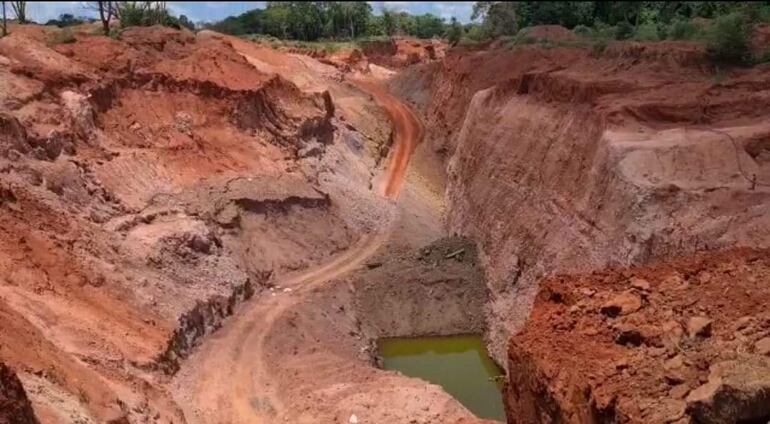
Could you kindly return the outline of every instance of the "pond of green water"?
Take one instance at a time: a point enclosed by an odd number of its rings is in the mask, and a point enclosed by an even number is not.
[[[383,359],[385,369],[396,370],[408,376],[420,378],[441,386],[467,408],[479,417],[505,421],[501,392],[501,383],[495,378],[503,373],[489,357],[481,337],[476,335],[456,335],[458,336],[405,338],[385,338],[378,341],[379,352]]]

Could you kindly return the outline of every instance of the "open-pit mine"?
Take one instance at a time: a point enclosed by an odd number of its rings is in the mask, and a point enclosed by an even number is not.
[[[73,30],[72,41],[56,42],[61,28],[14,24],[0,42],[0,423],[342,423],[768,423],[770,411],[770,65],[720,70],[717,78],[702,46],[686,42],[612,42],[600,50],[568,45],[510,47],[498,42],[451,46],[443,41],[399,37],[324,54],[265,44],[208,30],[194,31],[157,26],[125,28],[116,38],[93,34],[93,25]],[[541,32],[554,38],[570,31],[550,26]]]

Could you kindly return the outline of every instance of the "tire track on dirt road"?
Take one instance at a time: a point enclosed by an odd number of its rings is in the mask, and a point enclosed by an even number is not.
[[[276,391],[277,385],[270,371],[281,364],[270,364],[265,351],[265,336],[283,313],[300,302],[313,290],[359,267],[389,239],[391,223],[383,224],[383,229],[363,237],[353,246],[327,263],[292,276],[283,277],[276,285],[292,291],[273,295],[266,293],[251,300],[217,332],[210,336],[198,350],[185,361],[173,384],[175,398],[190,423],[269,423],[281,421],[287,406]],[[419,120],[410,109],[375,82],[357,80],[353,84],[369,93],[386,112],[394,126],[394,139],[383,183],[379,190],[386,197],[396,199],[399,195],[411,156],[420,140],[423,131]]]

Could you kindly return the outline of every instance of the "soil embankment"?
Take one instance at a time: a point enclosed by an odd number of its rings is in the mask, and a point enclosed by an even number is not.
[[[767,186],[752,184],[754,174],[759,182],[770,182],[770,168],[752,146],[764,145],[770,131],[765,119],[768,109],[767,72],[761,68],[735,71],[717,84],[696,46],[672,43],[648,44],[618,43],[599,55],[582,48],[541,49],[536,47],[482,51],[451,50],[446,59],[399,75],[392,82],[395,91],[411,101],[426,118],[426,141],[445,154],[448,162],[447,217],[449,230],[477,240],[493,296],[492,319],[501,325],[492,326],[493,354],[504,363],[509,336],[526,322],[540,279],[550,274],[647,263],[660,258],[740,245],[764,247],[770,242],[767,209],[770,196]]]
[[[555,274],[568,274],[645,264],[666,269],[660,262],[702,251],[717,251],[742,246],[767,249],[770,239],[767,144],[770,133],[766,118],[769,112],[768,68],[732,69],[718,82],[699,45],[671,42],[653,43],[613,43],[603,51],[561,47],[545,49],[534,46],[451,49],[443,61],[414,67],[393,77],[391,89],[412,104],[426,123],[426,140],[447,162],[447,223],[450,231],[476,240],[491,293],[488,321],[491,354],[509,370],[508,411],[513,422],[540,422],[547,416],[570,422],[601,422],[628,419],[662,423],[661,409],[617,413],[610,411],[621,398],[598,399],[584,392],[594,366],[630,381],[640,378],[639,387],[625,380],[628,396],[637,400],[651,394],[641,389],[649,380],[626,371],[612,370],[609,361],[563,373],[561,362],[548,360],[553,349],[577,360],[597,356],[604,362],[605,344],[594,349],[585,343],[559,343],[573,334],[572,322],[581,323],[582,312],[568,311],[548,319],[538,308],[546,308],[540,283]],[[684,323],[694,311],[649,308],[644,315],[659,326],[671,318]],[[682,398],[674,398],[657,382],[659,389],[649,402],[663,402],[681,412]],[[655,362],[654,353],[620,343],[612,348],[644,358],[648,367]],[[721,298],[697,301],[702,311],[720,311]],[[715,278],[713,292],[734,290],[731,283]],[[519,342],[521,336],[544,344],[536,351]],[[586,294],[576,293],[572,306],[591,301]],[[741,314],[752,315],[758,312],[754,306],[740,304]],[[699,365],[703,371],[716,363],[710,358]],[[691,408],[677,420],[695,419]],[[746,290],[758,296],[749,275]],[[589,389],[604,390],[598,377]],[[572,408],[576,398],[585,402],[579,411]],[[685,294],[698,297],[692,284]]]

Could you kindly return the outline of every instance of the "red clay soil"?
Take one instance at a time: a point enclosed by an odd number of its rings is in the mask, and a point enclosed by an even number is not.
[[[420,63],[427,63],[443,59],[445,55],[447,46],[443,41],[425,40],[410,38],[395,37],[385,41],[374,41],[363,44],[362,49],[364,55],[369,62],[382,66],[396,69]]]
[[[719,78],[700,44],[673,42],[649,43],[610,43],[603,52],[585,47],[542,48],[536,44],[512,48],[476,49],[452,48],[443,61],[410,68],[391,79],[392,90],[413,105],[425,122],[425,140],[446,157],[448,174],[446,195],[448,231],[474,239],[479,244],[492,296],[490,307],[490,352],[504,363],[509,339],[526,321],[541,280],[550,275],[643,264],[705,250],[727,249],[737,246],[770,248],[770,163],[767,159],[770,136],[770,67],[732,68]]]
[[[272,294],[252,301],[211,340],[188,360],[175,380],[175,396],[189,421],[195,423],[222,422],[235,423],[268,422],[353,422],[353,415],[362,422],[419,422],[429,424],[452,422],[482,424],[485,420],[477,420],[457,402],[436,387],[421,381],[385,373],[372,367],[358,331],[361,323],[352,320],[348,284],[338,279],[361,266],[387,242],[393,222],[386,222],[383,229],[363,238],[354,246],[323,265],[279,279]],[[355,81],[357,85],[375,98],[394,121],[393,145],[380,192],[393,200],[398,197],[409,161],[421,133],[420,123],[410,110],[373,81]]]
[[[353,80],[353,84],[372,95],[380,106],[385,110],[393,125],[393,143],[389,157],[388,173],[385,180],[384,195],[390,198],[397,198],[406,173],[410,158],[418,144],[422,139],[423,132],[422,125],[410,108],[388,92],[386,88],[375,82],[363,80]]]
[[[697,256],[643,267],[578,275],[554,277],[543,283],[529,319],[521,332],[512,338],[508,357],[510,374],[504,398],[510,423],[562,422],[569,423],[765,423],[770,417],[770,315],[766,307],[770,302],[770,251],[741,249]]]
[[[0,40],[0,320],[0,359],[17,371],[41,422],[185,421],[165,384],[200,339],[220,327],[244,299],[259,293],[270,278],[324,261],[376,226],[387,201],[369,190],[375,159],[368,156],[370,144],[385,142],[385,128],[367,111],[378,108],[353,86],[335,86],[335,91],[347,94],[346,105],[366,105],[339,125],[340,114],[326,88],[338,82],[319,74],[311,82],[323,89],[305,92],[283,77],[256,67],[259,51],[242,52],[229,38],[158,27],[127,29],[118,39],[77,33],[75,43],[56,43],[57,30],[22,25]],[[314,68],[278,52],[270,52],[288,64],[284,73],[291,77]],[[332,174],[337,187],[326,185],[318,176]],[[357,217],[346,212],[355,201]]]

